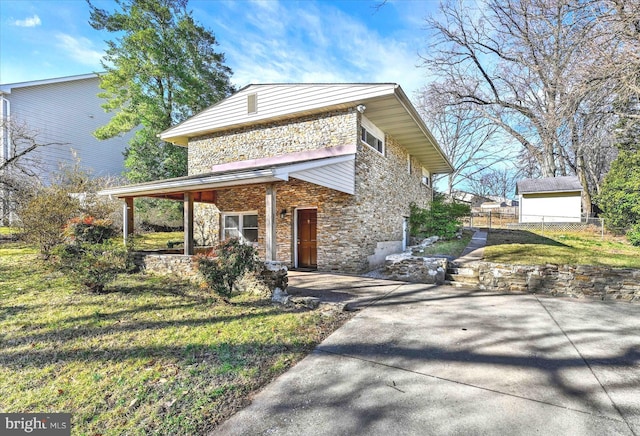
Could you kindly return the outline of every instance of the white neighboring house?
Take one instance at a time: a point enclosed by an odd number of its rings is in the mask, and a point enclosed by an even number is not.
[[[517,182],[516,193],[519,197],[520,203],[519,223],[542,222],[581,222],[582,192],[582,187],[577,176],[564,176],[535,179],[524,179]]]
[[[26,124],[28,129],[36,133],[39,143],[62,142],[66,145],[52,145],[39,148],[29,154],[29,162],[36,162],[40,180],[45,184],[49,182],[51,173],[57,170],[63,164],[73,164],[78,158],[83,169],[90,170],[94,176],[120,176],[124,169],[124,152],[131,134],[102,141],[95,138],[92,133],[99,127],[108,123],[112,116],[101,107],[105,100],[98,97],[100,79],[96,73],[9,84],[0,84],[0,119]],[[0,129],[0,161],[10,157],[10,130],[4,122],[5,128]],[[0,218],[6,216],[7,200],[3,198]]]

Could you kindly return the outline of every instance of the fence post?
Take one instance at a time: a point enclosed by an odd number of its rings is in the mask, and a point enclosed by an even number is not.
[[[471,213],[470,216],[470,228],[473,228],[473,213]]]
[[[489,230],[491,230],[492,226],[492,214],[490,209],[489,211]]]
[[[601,240],[604,240],[604,218],[600,218],[601,222]]]
[[[542,234],[544,237],[544,216],[542,216]]]

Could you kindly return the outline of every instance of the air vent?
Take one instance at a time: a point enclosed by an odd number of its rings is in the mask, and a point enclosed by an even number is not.
[[[253,94],[249,94],[247,97],[247,113],[249,114],[256,113],[257,111],[257,94],[255,93]]]

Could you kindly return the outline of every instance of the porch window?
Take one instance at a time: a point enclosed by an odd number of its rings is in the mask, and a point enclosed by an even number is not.
[[[234,238],[238,238],[244,242],[256,245],[258,241],[258,215],[254,212],[244,212],[242,213],[228,213],[223,215],[223,226],[222,233],[223,239]]]

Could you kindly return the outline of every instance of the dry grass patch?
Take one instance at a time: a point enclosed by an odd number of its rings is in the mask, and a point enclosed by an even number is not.
[[[441,240],[431,245],[426,247],[422,251],[415,253],[420,256],[437,255],[444,255],[451,256],[455,258],[459,257],[470,242],[474,232],[467,230],[463,231],[461,239]]]
[[[0,380],[0,409],[4,412],[71,412],[74,434],[204,434],[249,402],[250,395],[304,356],[318,343],[346,320],[347,314],[287,310],[253,296],[244,295],[232,297],[231,304],[221,303],[208,292],[185,282],[141,275],[123,276],[100,296],[75,289],[63,276],[46,271],[32,248],[13,243],[0,245]]]
[[[640,268],[640,248],[631,245],[621,238],[606,235],[604,240],[597,234],[586,232],[551,232],[545,231],[544,235],[536,232],[517,230],[491,230],[488,235],[487,244],[484,253],[485,260],[491,262],[532,265],[541,264],[594,265],[614,267]]]

